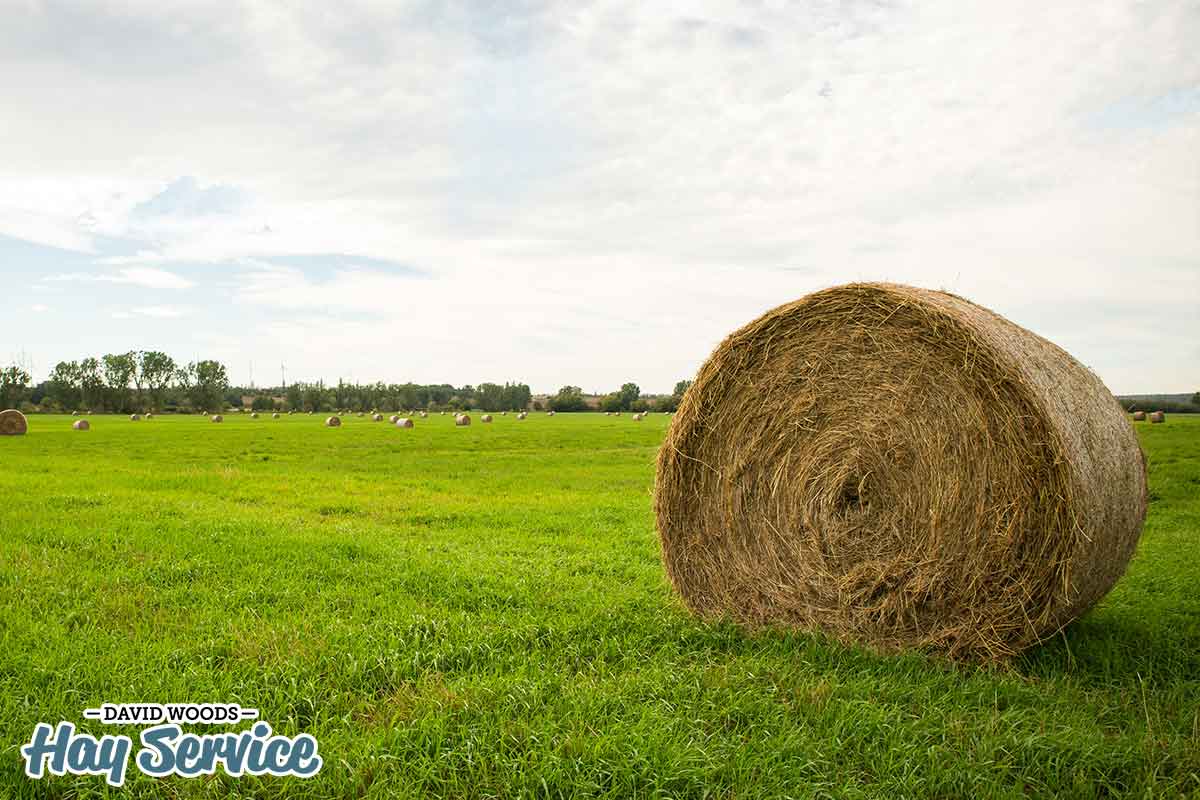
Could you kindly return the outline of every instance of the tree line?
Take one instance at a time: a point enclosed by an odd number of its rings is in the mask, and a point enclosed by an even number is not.
[[[355,383],[296,382],[286,386],[253,388],[230,385],[226,368],[220,361],[209,359],[181,364],[161,351],[133,351],[58,363],[45,381],[32,386],[30,373],[15,365],[0,370],[0,407],[37,411],[155,412],[168,411],[192,412],[244,406],[248,397],[253,410],[352,411],[418,409],[503,411],[541,408],[543,404],[533,399],[529,385],[520,382],[482,383],[478,385]],[[602,398],[601,410],[674,410],[688,382],[680,382],[673,396],[659,399],[656,404],[642,397],[636,384],[626,383],[620,390]],[[592,409],[579,387],[564,387],[544,405],[557,411],[579,411]]]

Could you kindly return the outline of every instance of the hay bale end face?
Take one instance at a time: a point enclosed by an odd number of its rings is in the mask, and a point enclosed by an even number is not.
[[[1146,508],[1145,463],[1133,427],[1099,379],[1060,348],[978,305],[947,293],[888,284],[854,284],[821,291],[771,311],[729,336],[712,354],[683,398],[658,457],[654,508],[668,577],[687,606],[706,618],[730,618],[749,626],[780,624],[816,630],[881,649],[919,648],[973,660],[1001,659],[1053,634],[1098,601],[1124,572],[1140,534]]]
[[[211,423],[223,423],[223,416],[219,414],[211,415]]]
[[[455,425],[464,427],[466,426],[470,426],[471,422],[470,416],[466,414],[459,414],[455,416]]]
[[[403,428],[413,428],[414,424],[412,419],[404,417],[398,417],[395,422],[396,427]]]
[[[1134,411],[1131,418],[1135,421],[1146,421],[1146,413],[1143,411]]]
[[[1165,423],[1165,416],[1164,412],[1160,411],[1154,411],[1149,416],[1149,422],[1153,424]]]
[[[480,418],[481,423],[490,423],[494,420],[491,414],[483,414]]]
[[[21,411],[14,409],[8,409],[0,412],[0,435],[7,436],[11,436],[24,435],[28,429],[28,423],[26,417]]]
[[[336,416],[331,416],[326,419],[325,424],[328,427],[340,427],[342,423],[341,418],[335,415]]]
[[[72,426],[73,429],[79,431],[86,431],[90,430],[90,425],[88,421],[84,419],[79,419],[74,422]]]

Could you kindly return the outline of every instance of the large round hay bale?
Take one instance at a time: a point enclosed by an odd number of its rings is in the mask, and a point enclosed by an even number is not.
[[[141,416],[138,414],[134,413],[129,416],[129,420],[134,422],[139,421],[141,420]]]
[[[389,422],[394,425],[401,417],[396,414],[392,414],[389,418]]]
[[[519,420],[523,420],[527,418],[527,413],[523,411],[517,414],[516,419]]]
[[[1165,423],[1165,416],[1164,412],[1160,411],[1153,411],[1149,416],[1149,422],[1153,424],[1156,423]]]
[[[28,431],[28,425],[27,420],[25,416],[21,411],[14,409],[8,409],[0,412],[0,435],[10,436],[23,435]]]
[[[547,412],[547,416],[553,417],[557,413],[553,410],[551,410]]]
[[[72,429],[79,431],[86,431],[90,430],[90,423],[84,419],[80,419],[73,422]]]
[[[402,428],[413,428],[414,424],[412,419],[404,417],[398,417],[394,423],[397,427]]]
[[[980,306],[948,293],[887,284],[854,284],[821,291],[773,310],[728,337],[706,362],[679,407],[658,457],[655,506],[666,571],[685,603],[701,616],[731,618],[751,627],[777,623],[822,631],[884,649],[915,646],[965,658],[1002,658],[1051,635],[1092,606],[1122,575],[1138,541],[1146,509],[1145,462],[1132,427],[1101,380],[1058,347]]]
[[[378,413],[372,414],[372,421],[376,422],[380,422],[384,419],[382,415]]]
[[[471,423],[471,417],[467,414],[463,413],[455,416],[455,426],[469,426]]]
[[[483,414],[480,418],[481,423],[490,423],[494,420],[491,414]]]
[[[1146,421],[1146,412],[1142,411],[1134,411],[1132,417],[1134,421]]]
[[[220,414],[216,414],[211,416],[211,423],[223,423],[223,416]]]
[[[335,415],[327,418],[324,424],[328,427],[340,427],[342,423],[341,418]]]

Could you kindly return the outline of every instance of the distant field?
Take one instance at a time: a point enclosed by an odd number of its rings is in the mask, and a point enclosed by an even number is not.
[[[1006,668],[957,668],[916,655],[886,658],[792,632],[747,633],[699,622],[680,609],[662,575],[651,507],[654,456],[670,418],[562,414],[454,428],[451,415],[430,417],[408,431],[350,416],[342,429],[325,429],[318,415],[255,419],[230,414],[220,426],[199,417],[162,417],[136,423],[118,416],[92,416],[90,433],[71,431],[72,417],[30,416],[30,435],[0,441],[0,797],[560,797],[881,797],[1169,796],[1200,794],[1200,418],[1169,417],[1166,425],[1137,424],[1150,464],[1151,512],[1130,571],[1103,603],[1061,636]],[[132,770],[124,792],[106,789],[101,777],[25,778],[18,750],[38,722],[65,719],[98,735],[112,730],[80,719],[81,709],[105,701],[232,701],[259,708],[280,733],[311,732],[319,741],[325,767],[313,780],[253,778],[151,781]]]

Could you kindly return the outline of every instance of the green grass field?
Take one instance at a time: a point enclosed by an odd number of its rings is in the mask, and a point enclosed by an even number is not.
[[[1137,424],[1150,464],[1151,505],[1141,545],[1128,573],[1103,603],[1059,637],[1006,667],[957,667],[918,655],[880,656],[799,633],[754,633],[696,621],[674,600],[661,568],[651,506],[655,453],[670,419],[539,414],[456,430],[450,416],[433,416],[407,431],[356,416],[329,430],[318,416],[251,419],[231,414],[221,426],[199,417],[162,417],[136,423],[114,416],[94,416],[90,433],[73,432],[70,417],[32,416],[29,435],[0,441],[0,797],[560,797],[877,797],[1174,796],[1200,793],[1200,420],[1172,415],[1166,425]],[[326,763],[316,778],[148,779],[131,768],[123,790],[108,789],[100,777],[25,778],[19,750],[39,721],[69,720],[98,735],[113,729],[81,718],[82,709],[106,701],[232,701],[259,708],[279,733],[313,733]]]

